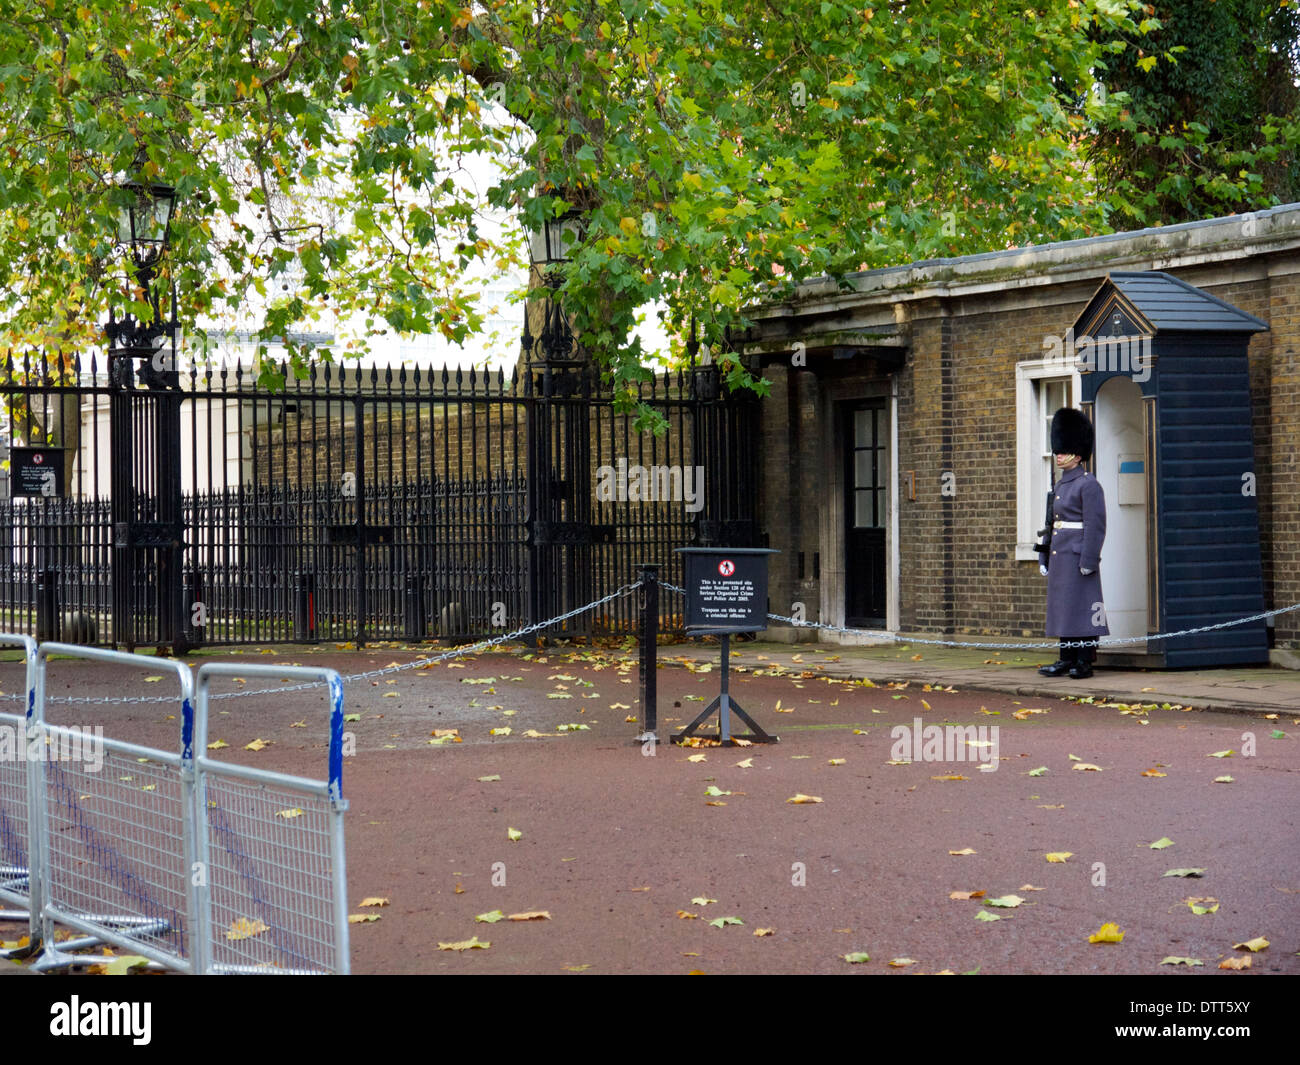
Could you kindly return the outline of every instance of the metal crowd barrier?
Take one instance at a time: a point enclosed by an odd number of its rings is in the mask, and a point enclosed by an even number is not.
[[[40,951],[32,968],[50,970],[100,963],[104,957],[72,952],[108,943],[180,973],[345,973],[350,971],[342,792],[343,682],[335,670],[241,664],[203,665],[195,682],[187,666],[162,659],[58,643],[38,644],[28,637],[0,635],[0,646],[17,646],[26,652],[27,715],[0,714],[0,726],[13,730],[14,742],[35,736],[0,760],[0,899],[21,908],[1,916],[29,922],[30,946],[4,953],[17,957]],[[216,760],[207,756],[208,721],[212,679],[237,675],[324,683],[329,710],[329,779],[319,781]],[[101,730],[46,719],[48,660],[55,655],[172,673],[178,684],[179,751],[163,751],[103,736]],[[55,943],[55,924],[81,932],[83,937]]]
[[[30,791],[35,825],[40,826],[40,873],[44,898],[40,909],[42,951],[33,968],[48,970],[86,964],[87,958],[70,952],[101,943],[114,945],[184,974],[197,971],[189,944],[202,901],[193,871],[198,868],[193,811],[193,679],[188,666],[163,659],[53,642],[41,644],[36,656],[35,723],[52,755],[33,762],[35,787]],[[96,735],[89,741],[85,727],[55,723],[46,719],[48,661],[52,654],[173,674],[178,684],[177,704],[181,737],[179,754]],[[83,933],[88,938],[55,944],[55,922]],[[86,759],[86,743],[91,742],[98,758]]]
[[[202,971],[221,973],[350,973],[343,813],[348,808],[341,789],[343,746],[343,694],[341,676],[333,669],[239,664],[206,664],[198,670],[195,731],[197,795],[204,816],[197,818],[200,853],[206,855],[208,906],[201,912],[196,948],[202,957]],[[326,682],[330,729],[328,781],[322,782],[216,760],[206,755],[212,678],[236,676]]]
[[[22,648],[25,660],[23,714],[0,713],[0,902],[18,908],[14,910],[0,910],[0,919],[27,922],[29,927],[29,946],[0,951],[0,957],[23,957],[35,950],[39,941],[39,878],[33,878],[31,870],[39,865],[39,832],[33,832],[29,795],[34,793],[33,776],[34,767],[29,756],[28,738],[33,734],[32,720],[35,712],[35,675],[36,641],[29,636],[0,634],[0,646]]]

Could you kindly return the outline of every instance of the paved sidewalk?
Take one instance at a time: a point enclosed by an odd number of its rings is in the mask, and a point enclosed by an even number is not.
[[[867,678],[877,682],[910,681],[1024,695],[1052,697],[1095,697],[1098,701],[1176,703],[1201,709],[1224,711],[1273,711],[1300,715],[1300,671],[1268,667],[1156,671],[1098,668],[1092,678],[1082,681],[1044,678],[1036,670],[1056,658],[1051,650],[1031,647],[1022,652],[973,650],[904,643],[869,646],[758,641],[732,641],[732,668],[755,669],[775,665],[794,670],[814,670],[819,675]],[[694,640],[659,646],[660,662],[681,659],[717,662],[720,651],[715,640]],[[954,640],[976,642],[980,637],[960,636]],[[1001,637],[987,642],[1013,642]]]

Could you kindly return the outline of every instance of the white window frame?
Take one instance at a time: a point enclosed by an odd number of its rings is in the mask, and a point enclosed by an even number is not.
[[[1069,381],[1069,405],[1077,407],[1081,396],[1081,374],[1058,357],[1023,361],[1016,365],[1016,483],[1017,517],[1015,555],[1016,561],[1038,561],[1038,554],[1033,550],[1044,514],[1045,496],[1050,484],[1045,483],[1042,464],[1043,447],[1050,447],[1050,442],[1039,440],[1039,433],[1051,412],[1044,412],[1041,383],[1048,380]]]

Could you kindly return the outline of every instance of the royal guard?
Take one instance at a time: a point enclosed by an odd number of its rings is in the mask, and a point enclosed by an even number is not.
[[[1055,677],[1068,673],[1071,678],[1082,679],[1092,676],[1098,637],[1108,635],[1099,569],[1106,528],[1106,510],[1102,485],[1081,466],[1092,456],[1095,435],[1089,419],[1078,410],[1063,408],[1055,412],[1051,426],[1051,442],[1057,468],[1062,472],[1053,493],[1051,529],[1046,553],[1041,556],[1040,570],[1048,580],[1046,634],[1061,638],[1060,660],[1038,669],[1042,675]]]

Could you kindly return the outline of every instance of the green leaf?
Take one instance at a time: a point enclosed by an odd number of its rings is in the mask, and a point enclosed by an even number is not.
[[[1200,966],[1204,964],[1202,960],[1189,957],[1173,956],[1167,956],[1159,963],[1163,965],[1183,965],[1191,967]]]
[[[743,921],[737,917],[731,916],[726,917],[720,917],[707,923],[714,927],[721,928],[727,925],[743,925]]]
[[[1004,919],[1009,919],[1009,915],[996,915],[982,909],[977,912],[975,916],[977,920],[987,922],[992,921],[996,921]]]
[[[851,952],[842,956],[845,961],[851,964],[858,964],[867,962],[870,960],[868,952]]]
[[[1039,767],[1028,772],[1028,775],[1032,777],[1040,777],[1048,772],[1048,768],[1044,766],[1045,767]]]
[[[498,909],[486,913],[480,914],[475,917],[475,922],[490,923],[494,923],[506,919],[502,910]]]
[[[1160,839],[1149,845],[1149,849],[1161,850],[1170,847],[1175,842],[1167,837],[1161,837]]]

